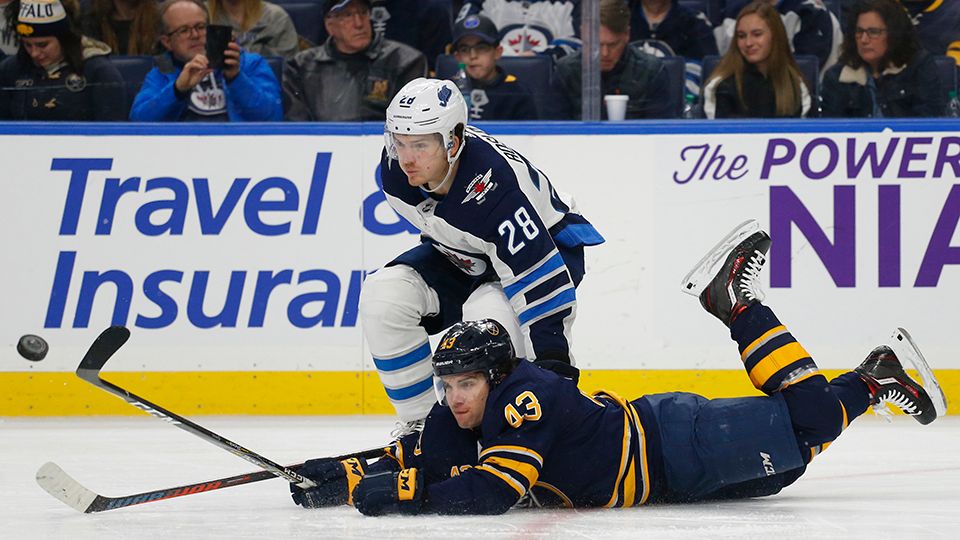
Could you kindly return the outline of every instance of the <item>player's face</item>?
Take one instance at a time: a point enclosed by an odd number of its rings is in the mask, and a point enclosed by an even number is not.
[[[770,28],[764,20],[758,14],[749,14],[740,19],[737,25],[736,34],[737,47],[745,60],[750,63],[756,65],[759,69],[764,70],[771,53],[772,45],[772,36]]]
[[[491,81],[496,75],[496,63],[502,55],[502,47],[498,44],[490,44],[475,36],[468,36],[459,40],[454,49],[454,55],[458,63],[464,63],[468,74],[471,78],[483,81]]]
[[[447,171],[448,162],[442,144],[442,139],[439,134],[417,135],[406,135],[396,134],[394,139],[398,160],[401,168],[407,176],[409,185],[416,187],[425,186],[429,188],[438,184],[442,181]]]
[[[363,2],[353,2],[343,9],[330,13],[324,20],[325,27],[328,33],[334,40],[336,48],[343,53],[352,54],[365,50],[371,43],[373,35],[369,8]]]
[[[51,36],[46,36],[42,37],[21,37],[22,45],[29,56],[36,66],[44,68],[57,63],[63,60],[64,56],[59,40],[55,37]]]
[[[624,33],[616,33],[601,24],[599,31],[600,61],[600,68],[602,72],[608,72],[613,69],[622,56],[629,41],[629,30]]]
[[[465,429],[477,428],[481,424],[489,391],[489,385],[484,375],[479,372],[444,376],[442,380],[447,404],[450,408],[459,426]]]
[[[873,67],[877,67],[886,54],[888,49],[887,27],[882,17],[877,12],[867,12],[859,15],[856,23],[855,35],[858,54],[862,60]]]

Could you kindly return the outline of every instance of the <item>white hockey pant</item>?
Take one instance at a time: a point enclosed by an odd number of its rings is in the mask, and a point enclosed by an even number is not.
[[[359,307],[364,335],[388,398],[402,421],[407,422],[425,418],[435,401],[432,378],[432,350],[427,332],[420,324],[421,318],[439,314],[441,301],[438,295],[415,270],[404,264],[380,269],[366,278],[361,294]],[[522,356],[525,350],[522,346],[524,339],[514,312],[498,284],[485,284],[474,292],[463,307],[464,319],[483,318],[494,318],[503,324],[513,338],[518,354]]]

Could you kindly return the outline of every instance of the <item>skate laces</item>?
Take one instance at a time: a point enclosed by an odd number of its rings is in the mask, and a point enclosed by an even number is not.
[[[394,429],[391,431],[390,436],[394,439],[399,439],[404,436],[417,432],[422,432],[425,423],[425,419],[420,419],[418,420],[403,422],[397,422]]]
[[[747,299],[761,302],[765,299],[765,294],[760,284],[760,273],[766,261],[765,255],[760,250],[754,250],[753,255],[748,259],[741,278],[738,284],[739,288]]]
[[[906,394],[897,389],[893,388],[886,391],[878,398],[878,402],[872,406],[875,414],[884,418],[887,422],[891,422],[893,414],[890,409],[890,405],[896,407],[908,415],[915,415],[919,413],[919,407],[917,403],[909,398]]]

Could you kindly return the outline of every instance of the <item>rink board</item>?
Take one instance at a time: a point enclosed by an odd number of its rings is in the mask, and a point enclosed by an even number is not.
[[[4,259],[0,289],[0,415],[125,414],[130,407],[85,385],[71,374],[97,332],[113,323],[129,326],[134,336],[104,371],[154,400],[190,414],[342,414],[390,411],[365,347],[356,308],[363,276],[417,242],[416,233],[387,207],[377,183],[382,128],[374,124],[286,125],[63,125],[2,124],[0,138],[6,170],[0,189]],[[784,122],[665,122],[609,124],[489,124],[483,127],[535,163],[560,190],[574,195],[580,209],[607,239],[607,244],[587,251],[588,275],[580,288],[574,350],[587,386],[606,386],[628,394],[683,388],[711,395],[733,395],[751,391],[722,325],[702,312],[696,300],[679,292],[679,279],[725,231],[746,218],[757,218],[774,239],[765,279],[770,304],[824,369],[851,368],[898,326],[909,328],[936,369],[951,401],[960,401],[960,358],[955,354],[956,298],[960,297],[960,137],[950,121]],[[51,350],[43,362],[27,362],[15,352],[16,341],[26,332],[44,336]]]

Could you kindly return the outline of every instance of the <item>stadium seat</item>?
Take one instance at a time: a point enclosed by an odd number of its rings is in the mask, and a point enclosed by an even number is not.
[[[325,40],[326,34],[322,14],[322,10],[323,4],[318,2],[301,2],[281,3],[279,4],[290,16],[298,34],[315,45],[319,45]]]
[[[818,103],[819,93],[819,59],[814,55],[795,55],[795,60],[800,70],[810,87],[811,95],[814,104]],[[709,55],[704,57],[702,65],[704,86],[709,79],[710,75],[719,63],[721,57],[714,55]]]
[[[674,118],[680,118],[685,101],[685,77],[686,63],[683,57],[672,56],[661,58],[667,71],[669,80],[669,85],[670,101],[675,104],[675,109],[671,117]]]
[[[111,62],[119,71],[125,83],[125,92],[127,101],[125,110],[128,112],[136,96],[139,91],[146,76],[154,66],[154,58],[151,56],[123,56],[109,55],[108,58]]]
[[[280,56],[269,56],[264,58],[268,63],[277,79],[278,83],[282,85],[282,73],[284,61],[285,59]]]
[[[553,59],[549,56],[532,56],[528,57],[503,57],[497,62],[506,72],[514,75],[533,93],[539,116],[543,117],[546,111],[545,100],[550,99],[553,68]],[[442,79],[453,77],[457,70],[457,62],[452,55],[442,54],[437,57],[436,67],[437,77]]]
[[[937,69],[943,90],[944,96],[948,96],[951,91],[956,92],[958,88],[957,75],[957,65],[955,61],[952,57],[939,55],[941,56],[934,56],[934,60],[937,66]]]

